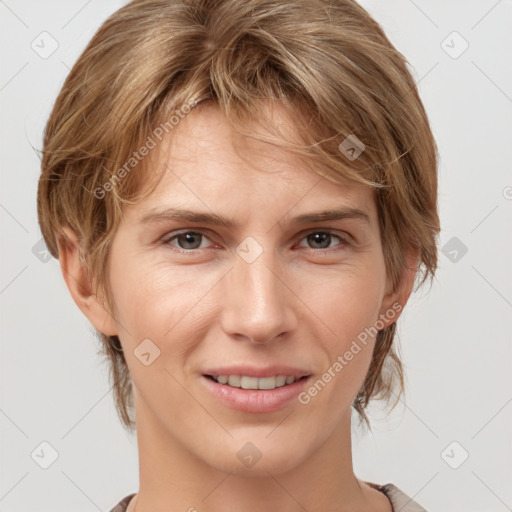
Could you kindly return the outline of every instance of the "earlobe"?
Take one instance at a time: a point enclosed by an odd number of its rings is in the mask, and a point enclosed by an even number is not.
[[[78,237],[70,228],[64,228],[63,233],[58,238],[59,261],[63,277],[75,303],[86,316],[97,330],[102,333],[108,335],[117,335],[117,325],[107,306],[102,299],[98,297],[91,281],[87,266],[82,254]]]
[[[380,315],[381,320],[386,323],[385,328],[397,320],[404,308],[413,290],[419,264],[419,251],[415,249],[410,251],[406,254],[405,261],[405,265],[400,276],[398,283],[394,290],[390,291],[384,298]]]

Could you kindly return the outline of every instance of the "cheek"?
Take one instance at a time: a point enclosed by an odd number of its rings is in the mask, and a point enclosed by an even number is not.
[[[309,293],[302,296],[307,297],[306,303],[315,312],[320,323],[328,329],[328,333],[319,344],[322,348],[326,357],[321,375],[306,392],[305,401],[318,395],[327,387],[331,390],[323,395],[322,402],[336,404],[335,410],[341,411],[355,396],[363,383],[371,361],[377,331],[375,327],[378,320],[385,288],[385,280],[384,263],[376,259],[373,264],[342,273],[337,272],[329,279],[322,280],[323,286],[308,287]]]
[[[310,306],[331,332],[334,345],[341,349],[346,343],[355,338],[367,328],[375,324],[378,319],[385,291],[385,273],[383,261],[376,258],[367,264],[334,272],[325,277],[321,281],[302,278],[303,285],[301,294],[306,304]]]
[[[163,400],[173,410],[190,408],[190,396],[185,392],[180,384],[183,380],[182,375],[188,356],[204,336],[204,328],[207,318],[212,318],[209,310],[212,306],[207,294],[214,286],[218,277],[206,272],[202,276],[190,267],[177,270],[170,267],[140,262],[132,267],[126,263],[118,267],[111,275],[112,289],[116,306],[116,317],[119,327],[119,334],[126,357],[126,361],[135,387],[147,403],[158,410]]]
[[[198,332],[202,320],[208,317],[211,305],[207,294],[214,288],[218,277],[215,273],[196,269],[191,266],[173,267],[166,264],[158,264],[141,260],[131,265],[126,259],[123,264],[117,267],[111,274],[112,290],[116,307],[116,315],[122,340],[133,349],[145,338],[153,339],[161,348],[164,343],[166,350],[173,346],[181,352],[186,352],[193,343],[193,337],[185,335],[189,332]],[[177,337],[181,338],[179,344],[170,342]]]

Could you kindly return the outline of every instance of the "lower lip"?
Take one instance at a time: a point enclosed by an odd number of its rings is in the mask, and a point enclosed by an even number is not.
[[[221,384],[203,375],[202,379],[208,390],[226,406],[245,412],[252,413],[266,413],[275,411],[280,409],[291,402],[303,389],[309,377],[303,378],[291,384],[279,387],[272,390],[263,390],[245,389],[232,387],[225,384]]]

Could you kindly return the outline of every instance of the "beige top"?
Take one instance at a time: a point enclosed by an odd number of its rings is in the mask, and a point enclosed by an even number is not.
[[[392,483],[381,485],[370,482],[365,482],[369,485],[385,494],[391,503],[394,512],[429,512],[410,498]],[[127,512],[128,505],[136,493],[134,493],[122,499],[110,512]]]

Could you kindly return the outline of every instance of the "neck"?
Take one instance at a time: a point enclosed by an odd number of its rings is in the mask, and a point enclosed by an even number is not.
[[[223,471],[214,467],[190,452],[176,439],[171,437],[147,409],[138,408],[137,435],[139,451],[140,487],[136,499],[131,503],[130,512],[171,512],[178,511],[201,512],[205,510],[212,512],[221,512],[227,509],[248,512],[267,510],[279,510],[285,512],[318,512],[328,510],[339,512],[362,510],[390,510],[386,498],[357,479],[353,473],[351,444],[350,411],[346,411],[343,418],[327,440],[314,454],[292,469],[284,472],[265,470],[256,476]],[[380,502],[381,508],[374,507]],[[300,449],[300,439],[296,444]]]

